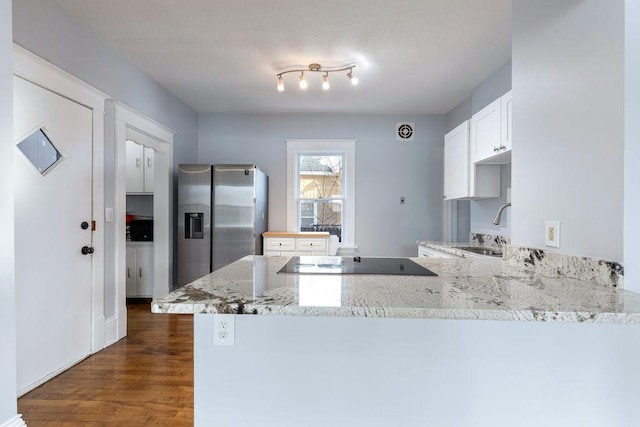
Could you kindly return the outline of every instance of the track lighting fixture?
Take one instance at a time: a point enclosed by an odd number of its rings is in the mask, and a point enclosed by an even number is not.
[[[293,73],[300,73],[299,80],[299,87],[304,90],[308,87],[308,84],[304,74],[306,72],[314,72],[325,73],[322,77],[322,86],[323,90],[327,90],[330,88],[329,79],[329,73],[335,72],[348,71],[347,76],[353,85],[358,85],[358,78],[353,75],[353,70],[356,66],[355,64],[351,64],[344,66],[323,69],[321,65],[316,63],[313,63],[309,65],[308,69],[291,69],[277,74],[277,88],[278,92],[284,92],[284,74]]]

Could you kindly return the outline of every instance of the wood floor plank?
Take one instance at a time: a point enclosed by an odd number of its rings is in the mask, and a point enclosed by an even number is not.
[[[72,426],[157,425],[188,426],[193,425],[193,316],[187,315],[151,314],[149,304],[133,304],[128,307],[128,336],[115,344],[93,355],[34,390],[18,399],[18,411],[29,426]]]

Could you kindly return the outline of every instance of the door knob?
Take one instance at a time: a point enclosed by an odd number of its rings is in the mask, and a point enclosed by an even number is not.
[[[84,220],[81,224],[81,228],[84,230],[88,229],[89,225],[89,223],[85,221]]]
[[[81,249],[81,253],[84,255],[93,254],[94,252],[94,248],[89,246],[83,246]]]

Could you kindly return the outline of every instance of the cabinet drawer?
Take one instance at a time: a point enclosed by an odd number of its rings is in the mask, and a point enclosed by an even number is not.
[[[295,251],[295,247],[296,247],[294,238],[267,238],[265,242],[265,251]]]
[[[296,249],[299,251],[324,251],[326,248],[326,239],[297,239],[297,245]]]

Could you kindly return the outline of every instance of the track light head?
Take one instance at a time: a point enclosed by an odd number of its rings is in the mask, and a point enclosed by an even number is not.
[[[330,86],[328,79],[328,72],[323,76],[322,77],[322,86],[323,90],[327,90],[331,87]]]
[[[350,68],[348,74],[347,72],[347,77],[349,78],[353,86],[358,85],[359,81],[358,77],[354,76],[353,75],[352,68]]]
[[[301,74],[299,78],[299,85],[302,90],[307,89],[308,85],[308,84],[305,77],[304,76],[304,72],[301,72]]]
[[[284,91],[284,80],[282,76],[283,75],[278,75],[277,85],[277,89],[280,93]]]

